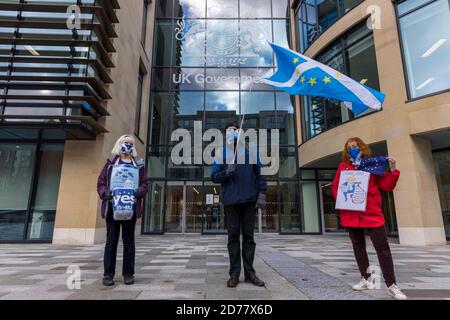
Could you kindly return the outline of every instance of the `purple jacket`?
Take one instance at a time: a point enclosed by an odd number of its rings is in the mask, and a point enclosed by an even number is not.
[[[118,156],[112,159],[108,159],[98,178],[97,191],[101,200],[102,200],[101,211],[102,218],[106,218],[108,211],[109,206],[108,204],[109,200],[105,199],[106,194],[109,189],[110,177],[111,179],[112,166],[116,163]],[[143,162],[136,161],[139,168],[139,186],[136,194],[137,202],[135,206],[136,217],[141,219],[143,210],[143,197],[147,194],[148,190],[148,178]]]

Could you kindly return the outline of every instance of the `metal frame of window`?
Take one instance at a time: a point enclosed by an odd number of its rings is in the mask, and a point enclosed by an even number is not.
[[[81,28],[68,30],[66,19],[62,16],[67,12],[67,3],[46,1],[36,2],[21,1],[0,3],[0,10],[5,13],[12,12],[17,16],[0,17],[0,27],[13,30],[11,34],[0,38],[0,43],[10,47],[9,54],[7,49],[1,49],[0,61],[8,65],[3,68],[5,74],[0,76],[3,91],[0,95],[0,123],[5,126],[38,127],[42,128],[51,124],[58,126],[72,126],[77,123],[91,131],[93,138],[106,130],[98,121],[101,117],[110,115],[101,102],[111,98],[105,85],[113,82],[107,70],[115,67],[109,54],[115,52],[112,40],[118,36],[112,24],[119,23],[115,11],[121,8],[116,0],[87,3],[80,0],[76,1],[82,15],[80,23]],[[42,116],[33,115],[31,108],[55,108],[56,112],[52,111]],[[8,108],[30,108],[29,112],[25,111],[13,116],[5,113]],[[43,46],[36,55],[25,46]],[[33,90],[60,90],[52,94],[34,93]],[[46,13],[48,20],[40,19],[35,13]],[[18,94],[10,94],[13,89],[18,90]],[[93,70],[95,74],[91,76],[87,70]],[[24,29],[29,30],[30,34],[23,34]],[[72,114],[76,114],[77,119],[72,118]],[[35,32],[44,29],[45,33]],[[92,120],[98,124],[92,126]],[[72,90],[80,91],[71,94]],[[96,57],[91,57],[95,51]],[[76,49],[81,47],[84,51]]]
[[[28,194],[28,199],[25,219],[22,239],[14,240],[0,240],[0,243],[52,243],[52,240],[44,240],[28,239],[28,231],[30,226],[32,215],[32,207],[35,201],[35,199],[39,177],[39,169],[41,158],[40,152],[42,144],[55,144],[64,145],[64,141],[60,140],[50,140],[42,138],[43,131],[41,128],[38,133],[38,137],[35,139],[16,139],[6,140],[0,139],[0,143],[6,143],[10,144],[19,143],[34,145],[34,151],[35,155],[33,161],[31,179],[30,186]]]
[[[450,147],[445,147],[447,148],[442,148],[434,150],[432,150],[432,154],[436,153],[445,152],[450,152]],[[447,241],[448,240],[450,240],[450,234],[446,234]],[[434,162],[434,159],[433,160]]]
[[[337,19],[326,28],[317,33],[316,37],[313,39],[307,44],[301,39],[299,39],[299,51],[304,52],[310,47],[312,43],[316,41],[320,36],[322,34],[331,27],[349,12],[351,11],[363,2],[363,0],[361,0],[346,11],[342,12],[341,0],[335,0],[338,14]],[[306,3],[306,0],[300,0],[296,7],[295,12],[295,17],[296,23],[298,20],[297,27],[301,22],[302,26],[304,24],[300,18],[299,13],[302,5],[305,4],[305,6],[310,6],[315,8],[316,20],[315,24],[306,23],[306,24],[315,26],[316,30],[320,30],[321,27],[319,23],[319,15],[317,1],[318,0],[314,0],[314,4]],[[303,36],[303,33],[298,32],[299,35]],[[305,12],[307,16],[308,15],[306,10]],[[307,38],[306,41],[310,41]],[[302,51],[302,46],[304,48]],[[300,31],[300,27],[298,30]]]
[[[355,39],[353,41],[351,44],[347,44],[347,39],[349,35],[365,25],[365,20],[353,26],[343,33],[340,37],[316,54],[313,58],[317,60],[317,57],[321,55],[332,47],[339,43],[340,43],[340,49],[336,51],[337,52],[326,59],[330,61],[338,56],[342,57],[344,73],[348,73],[349,67],[348,55],[347,53],[349,48],[353,46],[357,43],[365,40],[370,37],[373,37],[373,33],[371,32],[366,33]],[[306,127],[305,119],[305,104],[304,99],[300,99],[300,105],[302,128],[302,136],[303,142],[298,146],[300,146],[307,141],[335,127],[328,128],[310,137],[309,130],[311,129]],[[347,109],[346,111],[348,115],[348,120],[338,125],[339,126],[345,123],[366,117],[367,116],[373,114],[373,112],[368,114],[363,115],[358,117],[354,117],[353,113]],[[311,102],[312,98],[306,96],[304,97],[308,100],[308,104],[311,105],[310,100]]]
[[[405,16],[420,10],[437,1],[438,0],[430,0],[404,13],[400,15],[398,11],[398,5],[406,1],[407,0],[397,0],[394,4],[396,20],[397,31],[398,35],[401,54],[403,74],[406,88],[407,101],[405,101],[406,103],[415,101],[419,100],[433,96],[445,93],[450,92],[450,88],[438,91],[424,95],[412,98],[411,95],[411,89],[406,62],[404,51],[403,38],[402,31],[400,25],[400,19]],[[449,4],[450,9],[450,0],[448,0]]]
[[[163,177],[152,178],[152,182],[161,182],[164,186],[163,206],[166,207],[167,193],[167,182],[172,181],[186,181],[201,182],[203,188],[210,179],[204,176],[204,167],[202,164],[202,173],[201,178],[195,179],[185,179],[169,178],[168,171],[169,169],[168,162],[171,144],[159,144],[155,146],[151,146],[151,139],[153,131],[153,96],[158,93],[193,92],[203,92],[203,114],[201,118],[204,129],[206,124],[206,96],[207,92],[233,91],[238,93],[243,92],[249,92],[249,90],[241,90],[241,83],[238,90],[226,90],[206,89],[206,82],[201,90],[176,90],[171,82],[170,88],[166,90],[153,90],[154,77],[152,76],[149,118],[149,129],[147,133],[147,141],[149,141],[146,154],[146,162],[147,164],[152,154],[163,154],[164,158],[166,172]],[[285,18],[277,17],[273,17],[273,2],[271,1],[271,17],[257,18],[240,18],[240,2],[238,2],[238,16],[231,18],[194,18],[191,20],[200,20],[204,21],[213,20],[228,20],[232,21],[251,20],[267,20],[271,22],[272,33],[272,41],[274,38],[274,21],[288,21],[287,28],[289,33],[290,20],[290,16]],[[171,75],[173,69],[187,68],[198,69],[203,69],[203,75],[209,69],[224,69],[217,67],[204,65],[187,67],[168,65],[161,66],[152,64],[152,75],[154,69],[169,69]],[[298,182],[298,176],[299,170],[297,165],[295,175],[291,178],[268,177],[267,181],[277,182],[277,186],[284,182]],[[278,214],[278,232],[281,234],[303,234],[302,229],[303,224],[301,211],[298,207],[297,211],[300,221],[299,232],[287,232],[281,231],[281,216]],[[165,214],[162,218],[162,230],[154,232],[145,232],[144,228],[145,224],[146,216],[144,214],[141,231],[142,234],[164,234],[166,230]],[[295,133],[297,129],[297,124],[294,120],[294,141],[295,145],[280,145],[280,148],[287,147],[293,148],[295,159],[298,159],[297,136]],[[155,31],[158,21],[169,21],[173,30],[175,21],[181,18],[175,16],[172,11],[172,17],[155,17]],[[278,124],[277,107],[277,91],[271,90],[259,90],[255,89],[251,92],[271,92],[274,96],[274,104],[275,120]],[[274,68],[274,58],[271,66],[240,66],[236,67],[241,75],[241,69],[255,69]],[[166,119],[159,119],[163,123],[169,123],[170,118],[170,114],[166,112]],[[301,189],[295,194],[301,203]],[[147,208],[151,208],[151,198],[147,197],[148,204]],[[278,205],[278,213],[280,206],[280,194],[277,195]],[[296,108],[294,103],[293,108],[293,116],[295,120]],[[173,53],[173,41],[171,41],[170,55]],[[157,0],[154,11],[158,10],[158,2]],[[211,232],[201,233],[211,235],[217,233]],[[239,94],[239,107],[241,104],[241,94]],[[207,26],[205,23],[205,32],[207,32]],[[292,37],[288,37],[289,44]],[[156,57],[155,50],[152,57]],[[153,153],[152,149],[159,150]],[[223,234],[223,232],[219,232],[216,234]],[[206,55],[206,45],[204,49]],[[207,0],[204,5],[207,6]],[[205,34],[205,42],[207,36]],[[206,199],[202,199],[203,203]],[[162,153],[160,148],[163,148]],[[240,25],[238,22],[238,29]],[[154,36],[156,37],[156,31]]]

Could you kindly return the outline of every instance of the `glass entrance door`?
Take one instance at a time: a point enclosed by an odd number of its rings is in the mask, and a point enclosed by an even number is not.
[[[206,234],[209,233],[226,233],[225,215],[223,207],[221,203],[220,195],[221,191],[221,186],[217,184],[210,182],[205,182],[204,188],[205,196],[205,204],[203,224],[203,228],[202,232]]]
[[[166,232],[188,233],[192,232],[196,232],[200,233],[202,231],[203,203],[203,187],[201,183],[197,182],[171,181],[167,183],[166,209],[165,222],[165,228]]]
[[[332,187],[331,182],[325,181],[327,182],[319,181],[320,191],[320,200],[323,217],[323,228],[325,232],[332,232],[341,231],[345,230],[341,227],[340,218],[337,210],[335,210],[335,203],[334,199],[332,195]]]

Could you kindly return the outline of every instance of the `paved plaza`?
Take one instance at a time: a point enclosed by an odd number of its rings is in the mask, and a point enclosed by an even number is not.
[[[59,246],[48,244],[0,244],[0,299],[294,299],[298,300],[315,299],[350,299],[354,300],[389,299],[383,282],[380,289],[363,292],[353,292],[350,286],[360,280],[350,242],[345,235],[290,235],[264,234],[256,236],[257,248],[255,260],[255,268],[259,277],[266,282],[266,287],[259,288],[243,282],[243,274],[239,286],[234,289],[225,287],[228,276],[228,256],[226,246],[226,235],[183,235],[137,236],[136,267],[136,284],[131,286],[124,285],[121,275],[121,262],[122,248],[119,244],[116,284],[111,287],[102,287],[103,259],[103,244],[88,246]],[[399,245],[394,238],[391,242],[398,283],[410,299],[450,299],[450,246],[414,247]],[[78,266],[81,271],[80,289],[68,289],[67,280],[77,274],[66,273],[69,266]],[[371,264],[378,264],[374,248],[369,243],[368,248]]]

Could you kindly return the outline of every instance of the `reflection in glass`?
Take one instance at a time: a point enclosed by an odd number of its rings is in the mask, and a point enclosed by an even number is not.
[[[240,0],[240,18],[271,18],[271,0]]]
[[[172,22],[169,20],[157,20],[155,24],[155,31],[154,40],[153,47],[154,45],[153,62],[153,66],[170,66],[172,63],[172,54],[171,49],[174,42],[173,29]],[[157,2],[162,2],[161,0]]]
[[[303,217],[303,232],[320,232],[319,213],[316,185],[315,180],[310,182],[301,182],[301,192],[302,196],[301,200]]]
[[[175,16],[179,17],[194,18],[205,18],[206,0],[176,0],[175,3],[178,4],[175,8]]]
[[[301,219],[299,211],[300,206],[299,191],[299,186],[297,182],[280,182],[280,188],[279,192],[280,196],[280,212],[281,228],[281,232],[301,232]]]
[[[205,63],[205,22],[202,20],[180,19],[176,21],[175,32],[175,44],[174,53],[176,61],[176,65],[183,66],[203,66]]]
[[[64,145],[60,144],[42,144],[40,151],[39,172],[35,196],[31,210],[31,219],[29,223],[27,239],[34,240],[51,240],[53,237],[53,233],[57,202],[59,190],[60,179],[64,149]]]
[[[404,61],[408,77],[410,98],[414,98],[423,96],[445,90],[450,89],[450,13],[449,2],[446,0],[437,0],[417,10],[400,17],[399,19],[402,38]],[[398,8],[402,12],[402,7],[407,5],[408,1],[399,3]],[[420,33],[420,37],[416,36]]]
[[[205,198],[205,211],[203,215],[203,233],[222,233],[226,232],[225,219],[225,215],[223,207],[221,203],[221,187],[219,184],[215,184],[211,182],[205,182],[204,188]]]
[[[442,151],[433,153],[433,157],[435,165],[436,178],[438,187],[439,196],[441,207],[443,219],[444,226],[447,237],[450,237],[450,172],[450,150],[446,150]]]
[[[24,228],[26,221],[28,204],[33,171],[33,166],[36,146],[33,144],[14,144],[4,143],[0,145],[0,240],[23,240]]]
[[[184,203],[183,192],[184,186],[183,182],[172,181],[168,181],[167,186],[165,206],[165,231],[170,232],[182,232],[183,221]]]
[[[164,181],[152,181],[150,183],[149,190],[146,203],[147,204],[146,209],[147,214],[145,217],[144,232],[154,233],[158,233],[163,232],[164,213],[167,212],[169,213],[171,211],[165,211],[164,200]]]
[[[273,61],[272,50],[268,42],[272,42],[272,28],[270,20],[240,20],[239,30],[240,40],[240,50],[241,64],[244,66],[273,66]]]
[[[238,18],[238,0],[229,0],[225,1],[221,0],[207,0],[207,18]]]
[[[239,66],[239,47],[238,24],[238,20],[207,20],[206,52],[206,66],[213,66],[222,67],[227,66]]]

